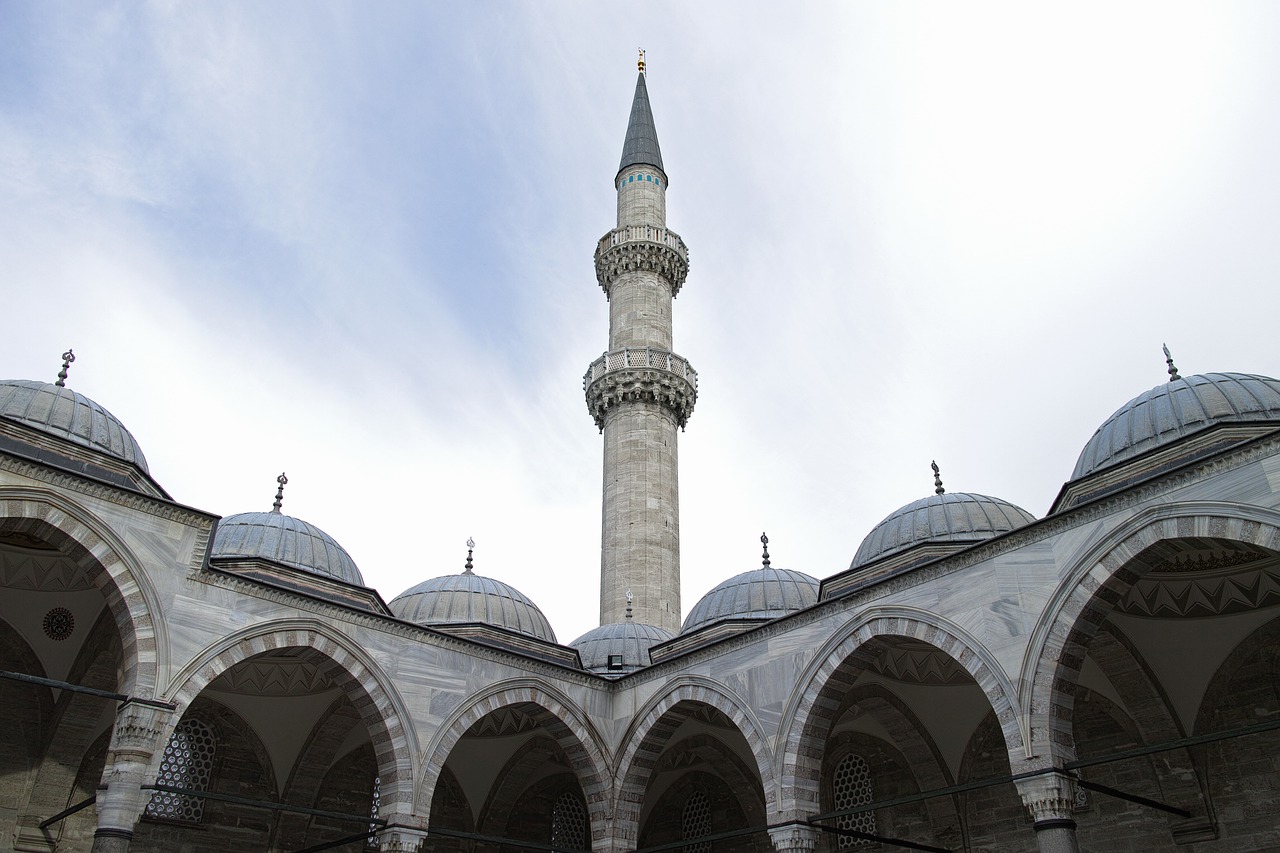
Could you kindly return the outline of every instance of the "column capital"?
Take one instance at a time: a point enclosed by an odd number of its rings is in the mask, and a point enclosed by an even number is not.
[[[116,722],[111,745],[113,752],[118,756],[133,753],[144,754],[148,761],[159,746],[159,740],[167,728],[172,716],[176,713],[173,709],[155,705],[129,701],[124,703],[117,709]]]
[[[1035,823],[1037,831],[1056,827],[1075,828],[1075,821],[1073,815],[1076,799],[1076,787],[1074,779],[1066,773],[1054,769],[1036,775],[1015,780],[1015,784],[1023,801]]]
[[[779,853],[810,853],[816,849],[818,843],[820,832],[817,828],[803,823],[794,823],[768,829],[770,837],[775,849]]]
[[[428,830],[424,827],[412,826],[404,824],[394,824],[386,828],[379,836],[379,849],[385,853],[416,853],[424,848],[425,841],[428,835]]]

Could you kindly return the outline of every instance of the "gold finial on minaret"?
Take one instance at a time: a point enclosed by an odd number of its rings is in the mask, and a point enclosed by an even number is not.
[[[641,47],[638,51],[638,71],[643,74],[646,73],[646,69],[645,52]]]

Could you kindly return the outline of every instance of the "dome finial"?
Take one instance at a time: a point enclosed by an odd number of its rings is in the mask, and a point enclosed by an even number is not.
[[[641,47],[638,51],[638,71],[643,74],[646,73],[646,68],[645,51]]]
[[[282,503],[283,499],[283,490],[288,481],[287,475],[283,471],[276,479],[278,486],[277,491],[271,512],[281,514]]]
[[[940,469],[936,462],[937,461],[931,461],[931,467],[934,473],[935,495],[943,495],[945,491],[940,475]]]
[[[628,621],[631,621],[633,617],[632,608],[633,594],[629,587],[625,593],[626,605],[625,616]]]
[[[1166,358],[1166,362],[1168,366],[1168,371],[1170,378],[1170,382],[1181,379],[1181,377],[1174,363],[1169,349],[1166,345],[1162,345],[1164,354]]]
[[[472,557],[475,544],[474,540],[470,536],[466,542],[468,550],[467,558],[464,568],[464,574],[473,574],[473,557]]]
[[[65,387],[65,381],[68,375],[68,370],[70,366],[75,360],[75,356],[72,349],[69,348],[68,351],[62,354],[63,362],[55,384],[58,387]]]
[[[760,538],[763,548],[762,565],[766,568],[770,567],[770,558],[767,547],[769,540],[766,533],[762,533]]]

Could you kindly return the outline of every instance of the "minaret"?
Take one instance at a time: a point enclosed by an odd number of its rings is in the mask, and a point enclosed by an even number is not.
[[[617,227],[600,239],[594,256],[597,278],[610,304],[609,350],[592,364],[584,378],[587,405],[604,438],[602,547],[601,552],[601,625],[624,622],[623,590],[631,590],[634,621],[678,632],[681,618],[677,460],[677,430],[684,427],[697,396],[697,375],[684,358],[672,352],[672,302],[688,274],[688,253],[682,238],[665,227],[665,197],[667,183],[647,92],[643,52],[620,167],[616,177]]]

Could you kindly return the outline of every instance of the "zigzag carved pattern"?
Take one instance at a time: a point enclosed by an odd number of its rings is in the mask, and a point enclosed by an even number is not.
[[[908,649],[886,647],[868,663],[870,667],[880,675],[900,681],[927,684],[950,684],[971,681],[970,675],[950,656],[940,651]]]
[[[698,720],[703,723],[714,727],[728,729],[736,729],[736,725],[720,709],[699,703],[692,705],[687,714],[686,718]]]
[[[467,735],[476,736],[503,736],[521,733],[533,730],[539,726],[539,721],[533,716],[511,707],[505,707],[496,710],[486,715],[473,726]]]
[[[11,588],[28,590],[66,592],[92,589],[93,585],[88,576],[88,567],[79,565],[60,553],[43,550],[39,552],[6,548],[0,551],[0,585]]]
[[[706,763],[704,759],[693,750],[683,749],[674,749],[664,755],[659,766],[655,768],[655,772],[664,772],[672,770],[688,769]]]
[[[1232,575],[1202,578],[1141,578],[1129,591],[1117,609],[1126,615],[1157,617],[1180,617],[1215,616],[1280,604],[1280,569],[1272,568],[1241,572]]]
[[[248,660],[235,665],[222,674],[211,687],[224,691],[244,694],[268,696],[303,696],[324,692],[335,687],[334,683],[315,665],[303,661],[277,660]]]

